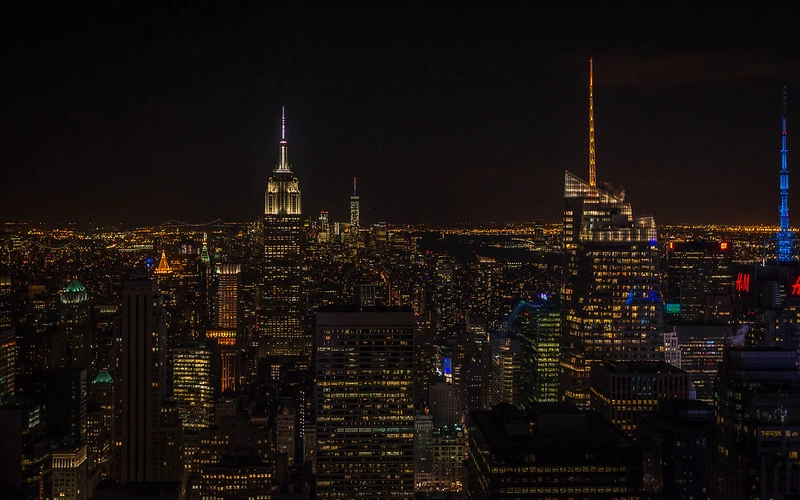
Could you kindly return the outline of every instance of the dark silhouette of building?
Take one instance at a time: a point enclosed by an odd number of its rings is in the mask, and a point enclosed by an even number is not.
[[[695,400],[665,400],[660,403],[657,412],[640,415],[637,433],[637,440],[643,449],[644,459],[644,487],[646,492],[664,499],[708,498],[708,455],[711,451],[711,438],[714,425],[714,408],[707,403]]]
[[[796,368],[797,352],[775,348],[737,348],[726,349],[717,380],[715,414],[716,425],[713,445],[712,496],[729,499],[760,498],[777,498],[800,494],[800,415],[800,373]]]
[[[642,486],[642,452],[636,444],[593,411],[581,411],[567,403],[533,403],[528,410],[521,410],[506,404],[499,405],[489,411],[471,412],[468,427],[468,498],[476,499],[529,498],[641,498]]]
[[[122,302],[120,369],[114,378],[118,385],[114,392],[116,397],[115,422],[115,479],[124,484],[177,479],[174,449],[179,446],[179,436],[168,436],[164,434],[176,431],[166,417],[173,412],[174,408],[162,406],[166,396],[165,337],[160,294],[156,280],[143,278],[123,283]]]
[[[635,437],[638,418],[641,413],[655,411],[658,407],[659,401],[667,399],[688,399],[690,382],[689,376],[686,372],[663,361],[612,361],[606,360],[593,366],[590,376],[591,407],[631,437]]]

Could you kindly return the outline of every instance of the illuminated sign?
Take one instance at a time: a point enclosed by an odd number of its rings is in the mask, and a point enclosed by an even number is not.
[[[792,284],[792,290],[791,295],[800,296],[800,277],[799,275],[797,279],[794,284],[793,286]]]
[[[750,279],[751,277],[749,273],[738,273],[737,278],[735,282],[735,287],[736,291],[745,292],[750,292]]]
[[[728,249],[729,243],[727,242],[721,242],[720,245],[720,250],[724,251]]]
[[[678,303],[665,303],[665,312],[668,314],[680,314],[680,304]]]
[[[445,357],[443,360],[443,371],[446,376],[451,375],[452,375],[452,359],[449,357]]]

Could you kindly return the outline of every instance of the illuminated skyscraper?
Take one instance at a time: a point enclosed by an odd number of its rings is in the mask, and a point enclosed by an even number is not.
[[[107,370],[100,370],[97,376],[89,385],[89,398],[87,406],[87,417],[88,423],[87,436],[89,456],[91,460],[90,471],[97,469],[98,474],[104,476],[109,474],[113,418],[113,392],[114,382]]]
[[[53,498],[62,498],[74,500],[83,500],[89,497],[87,447],[85,444],[74,449],[64,449],[52,451],[52,488]]]
[[[239,278],[241,267],[237,264],[217,264],[216,271],[218,282],[217,307],[217,322],[216,326],[219,328],[236,330],[238,327],[238,300]]]
[[[13,327],[12,320],[12,285],[10,273],[0,271],[0,331]]]
[[[519,336],[521,345],[522,365],[521,373],[522,377],[522,402],[558,402],[559,349],[561,333],[561,324],[560,303],[557,297],[543,295],[530,302],[526,302],[517,317],[519,324]]]
[[[90,359],[90,336],[89,315],[90,307],[88,295],[83,285],[77,280],[73,280],[60,295],[61,311],[61,340],[59,354],[58,367],[79,367],[88,368]]]
[[[520,340],[492,334],[491,341],[490,389],[489,397],[491,406],[503,403],[522,405],[521,382],[521,370],[522,360]]]
[[[214,388],[212,384],[211,365],[211,351],[201,343],[194,343],[176,348],[173,355],[173,399],[177,405],[183,429],[199,430],[209,427],[213,420],[214,398]]]
[[[0,330],[0,406],[7,400],[13,397],[15,392],[16,368],[17,347],[16,342],[16,334],[14,330],[10,329]]]
[[[316,437],[317,441],[316,467],[318,498],[413,498],[414,453],[413,449],[414,419],[413,385],[415,320],[412,310],[374,308],[361,310],[355,308],[347,311],[321,311],[317,313],[316,385],[317,411]]]
[[[302,279],[301,274],[301,197],[298,178],[292,171],[289,165],[284,113],[282,119],[282,134],[280,144],[280,160],[269,179],[265,197],[265,212],[263,226],[264,258],[264,273],[257,339],[258,345],[257,353],[259,357],[279,355],[295,356],[309,353],[301,321],[302,312],[301,289]]]
[[[731,324],[732,320],[732,311],[731,294],[733,286],[731,275],[732,243],[726,242],[698,241],[672,241],[668,243],[666,251],[667,259],[668,282],[665,292],[665,313],[669,316],[669,320],[682,324],[693,323]]]
[[[237,264],[226,264],[216,264],[217,285],[218,283],[216,311],[217,316],[215,328],[206,332],[206,338],[217,343],[218,348],[221,390],[236,390],[240,371],[239,366],[239,359],[237,347],[238,329],[238,301],[241,267]]]
[[[351,231],[357,233],[360,226],[360,206],[359,197],[357,194],[356,183],[356,179],[354,176],[353,181],[353,193],[350,199],[350,221]]]
[[[567,171],[565,177],[565,206],[563,228],[565,265],[562,292],[564,311],[564,319],[559,382],[564,399],[582,408],[589,406],[588,376],[592,365],[604,359],[635,360],[662,360],[663,308],[659,275],[655,220],[651,217],[634,218],[631,206],[624,201],[623,195],[593,186]]]
[[[663,307],[659,271],[655,220],[649,216],[634,218],[632,208],[624,199],[624,189],[599,188],[596,181],[593,88],[593,66],[590,58],[589,97],[589,183],[569,172],[565,172],[563,232],[563,249],[564,263],[561,295],[563,314],[559,383],[563,399],[585,409],[590,404],[588,378],[592,365],[604,359],[633,360],[663,360]]]

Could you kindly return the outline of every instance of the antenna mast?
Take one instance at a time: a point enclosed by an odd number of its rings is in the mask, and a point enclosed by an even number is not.
[[[781,125],[782,123],[781,146],[781,168],[779,180],[779,191],[781,200],[779,214],[779,231],[777,235],[777,239],[778,253],[777,258],[778,262],[790,262],[792,259],[792,250],[793,236],[789,229],[789,213],[788,200],[789,176],[787,158],[787,87],[784,85],[783,90]]]
[[[593,59],[590,57],[589,62],[590,75],[589,73],[589,183],[591,187],[596,187],[596,173],[595,150],[594,118],[593,103]]]

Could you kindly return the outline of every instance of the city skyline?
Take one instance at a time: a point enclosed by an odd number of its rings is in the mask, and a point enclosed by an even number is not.
[[[531,6],[500,9],[430,8],[419,14],[382,7],[342,9],[303,5],[290,8],[211,12],[175,9],[98,11],[77,20],[75,13],[50,10],[17,15],[9,33],[15,37],[7,123],[2,144],[8,170],[1,206],[9,220],[149,224],[169,220],[252,220],[259,212],[260,195],[278,155],[279,110],[285,104],[294,169],[304,187],[307,217],[326,209],[334,220],[347,221],[351,177],[358,177],[362,221],[443,224],[558,220],[560,184],[564,169],[587,178],[587,60],[594,57],[598,183],[624,184],[633,204],[663,222],[774,223],[775,188],[780,166],[780,92],[789,83],[789,160],[791,169],[793,79],[800,75],[800,65],[778,12],[738,6],[687,13],[675,10],[611,12],[598,7],[585,12],[543,11]],[[790,190],[790,206],[798,206],[800,195]],[[217,198],[216,189],[237,194]],[[407,199],[426,199],[424,207]]]

